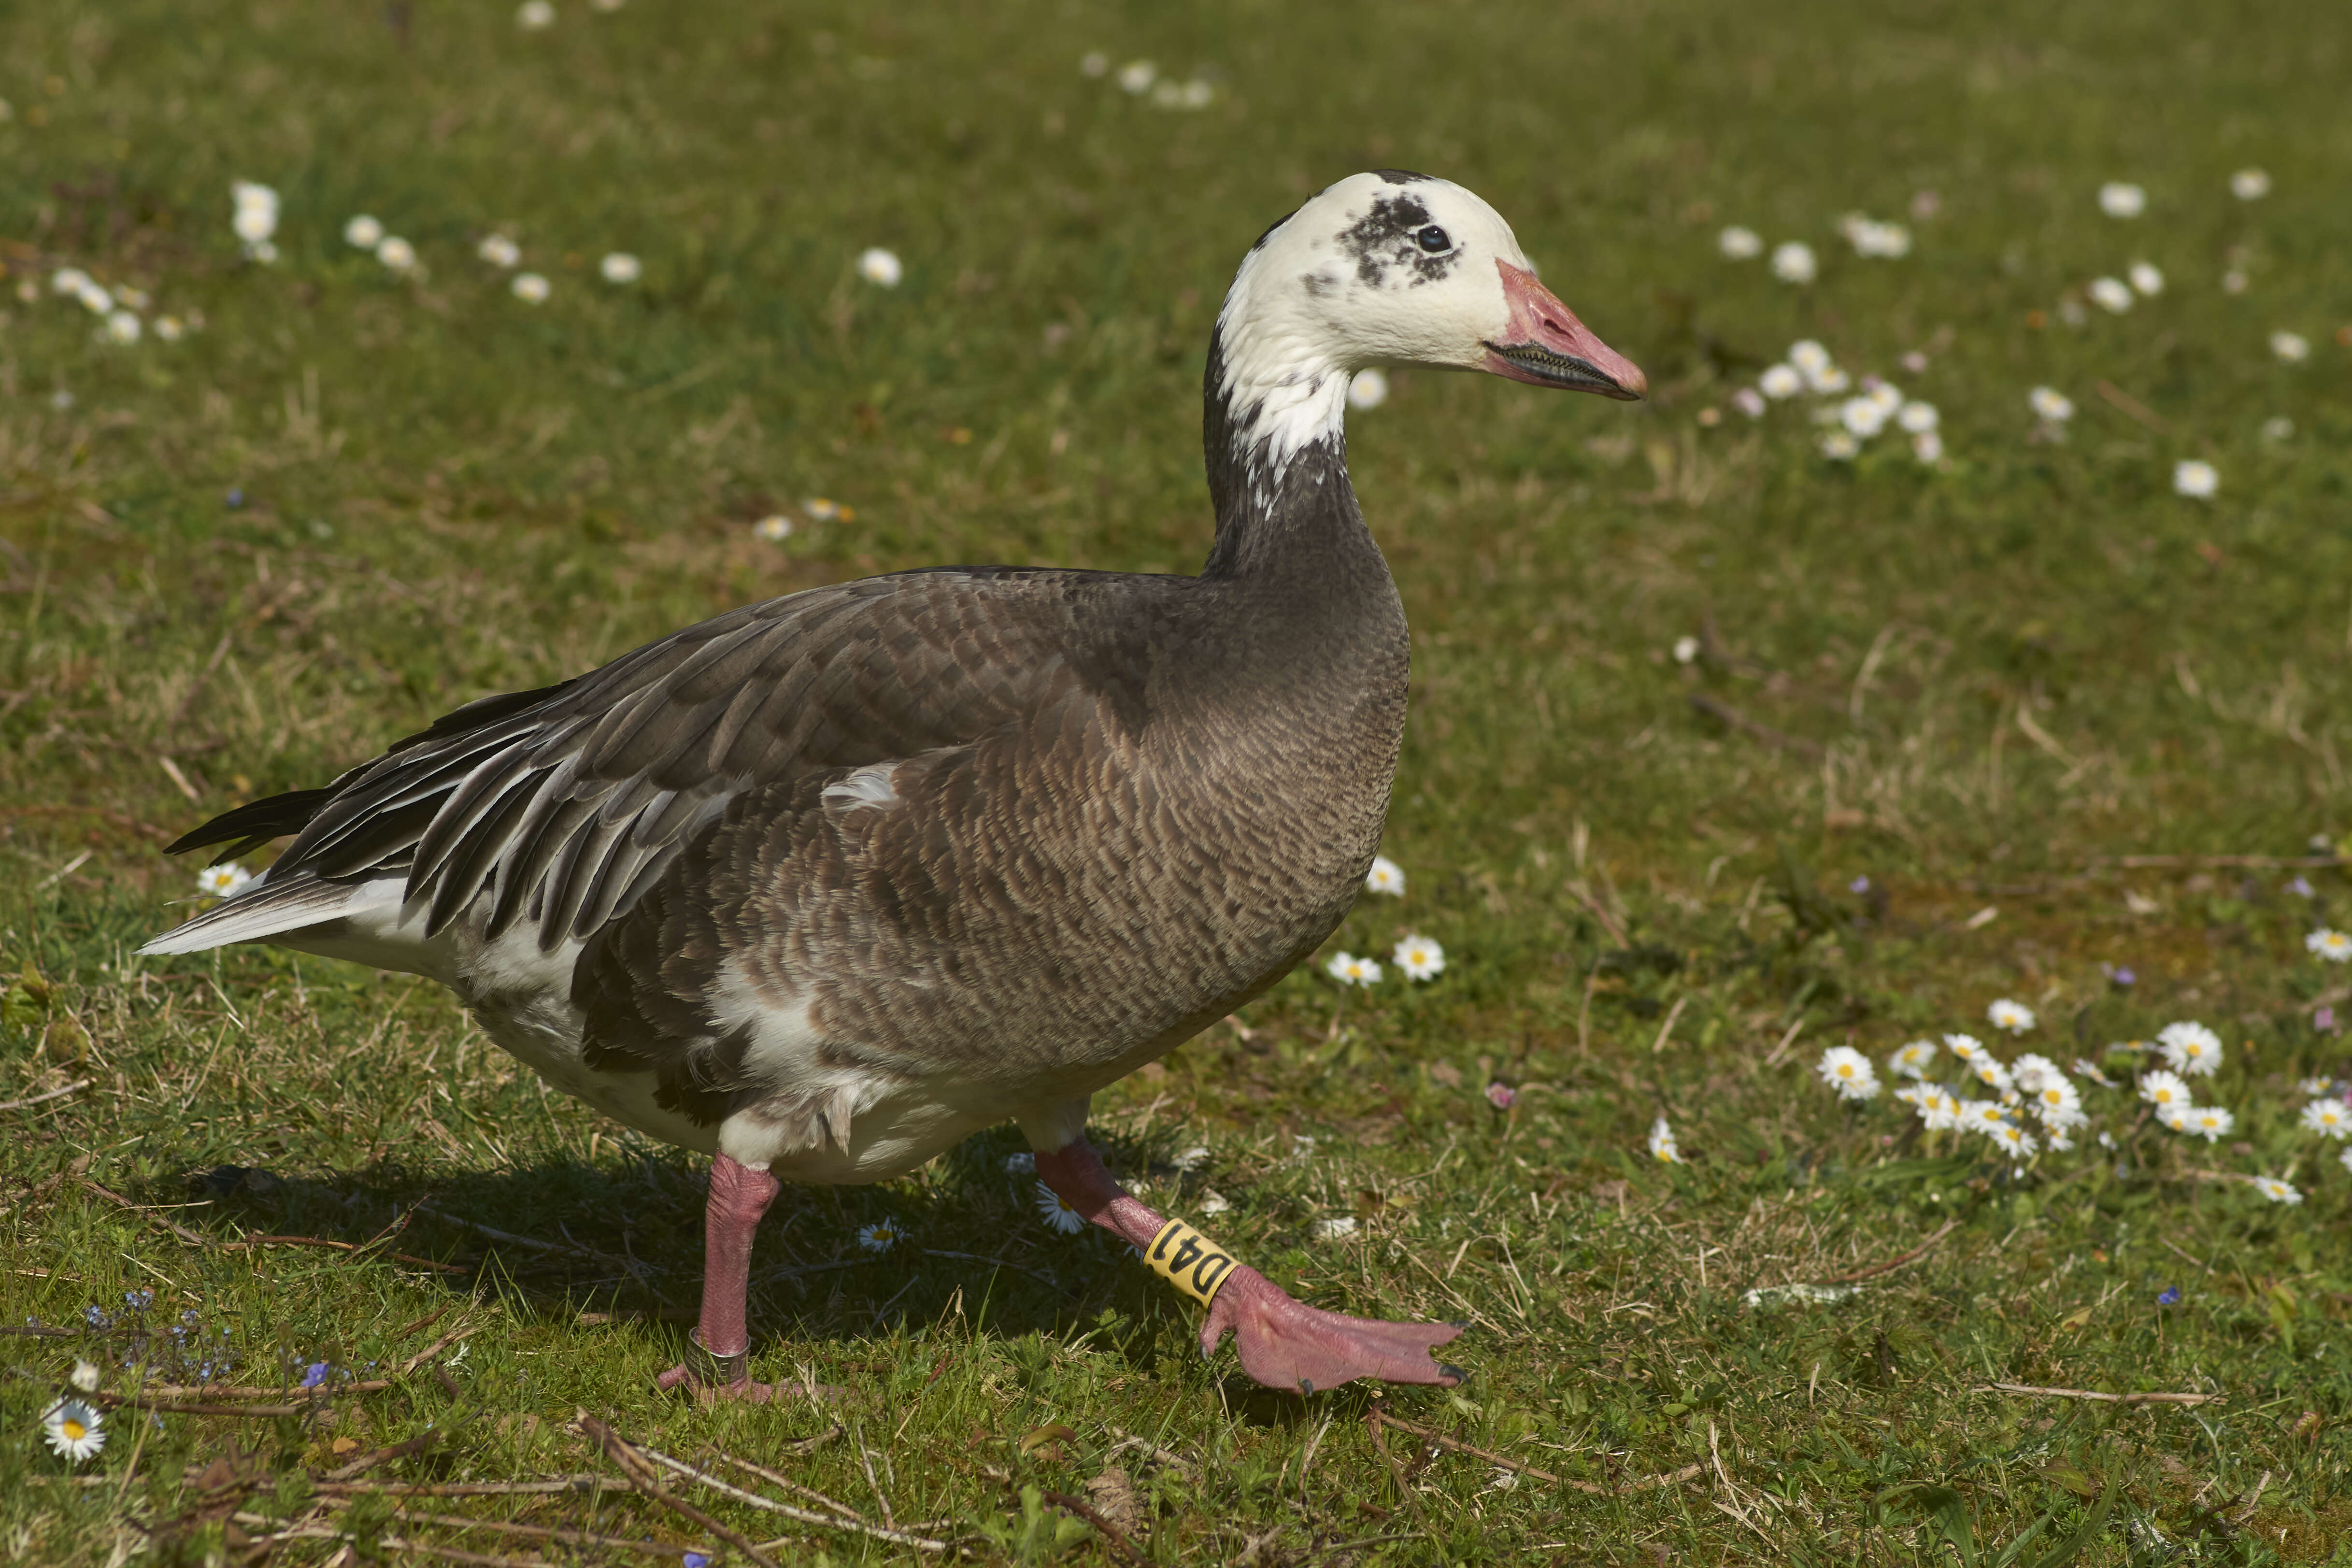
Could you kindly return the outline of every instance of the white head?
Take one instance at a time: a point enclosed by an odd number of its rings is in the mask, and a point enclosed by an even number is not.
[[[1647,391],[1643,373],[1600,341],[1539,282],[1505,220],[1475,194],[1446,181],[1401,171],[1355,174],[1325,189],[1261,238],[1238,269],[1219,317],[1222,391],[1241,442],[1261,445],[1277,470],[1301,446],[1339,429],[1347,385],[1356,371],[1378,364],[1417,364],[1486,372],[1526,383],[1633,400]]]

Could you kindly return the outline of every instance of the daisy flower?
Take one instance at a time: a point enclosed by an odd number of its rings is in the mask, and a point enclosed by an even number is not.
[[[1804,389],[1804,379],[1801,372],[1790,364],[1780,363],[1768,368],[1759,377],[1757,390],[1766,398],[1782,400],[1795,395]]]
[[[1851,1047],[1838,1046],[1825,1050],[1816,1069],[1822,1081],[1836,1091],[1842,1100],[1852,1101],[1866,1100],[1875,1096],[1880,1087],[1873,1066],[1868,1058]]]
[[[1992,1026],[2016,1035],[2029,1031],[2035,1026],[2035,1016],[2031,1009],[2012,1000],[2004,998],[1994,1001],[1988,1008],[1987,1016]]]
[[[1375,856],[1366,878],[1366,887],[1369,891],[1394,897],[1402,897],[1406,888],[1406,876],[1397,863],[1383,856]]]
[[[1817,277],[1818,266],[1814,253],[1810,247],[1799,241],[1788,241],[1776,247],[1772,253],[1769,265],[1773,275],[1782,281],[1796,285],[1811,284]]]
[[[2210,1106],[2195,1108],[2187,1113],[2183,1130],[2202,1137],[2210,1143],[2231,1131],[2234,1126],[2233,1114],[2225,1109]]]
[[[250,250],[270,241],[279,217],[280,198],[273,188],[253,182],[239,180],[231,183],[234,206],[233,230]]]
[[[884,288],[895,288],[903,279],[903,264],[894,253],[883,247],[870,247],[860,254],[856,264],[859,275],[868,281]]]
[[[2209,499],[2216,493],[2218,487],[2218,472],[2212,464],[2200,459],[2187,459],[2176,463],[2172,484],[2177,493],[2194,499]]]
[[[1919,1039],[1901,1047],[1888,1058],[1889,1071],[1896,1076],[1916,1079],[1924,1079],[1928,1067],[1937,1053],[1937,1047],[1932,1042]]]
[[[2326,1077],[2311,1077],[2299,1081],[2297,1088],[2298,1092],[2308,1097],[2326,1096],[2334,1093],[2334,1080]]]
[[[1752,259],[1762,253],[1763,246],[1761,238],[1751,229],[1739,226],[1731,226],[1723,229],[1717,238],[1718,251],[1727,258],[1738,260]]]
[[[1834,461],[1849,461],[1860,455],[1860,444],[1856,437],[1847,430],[1842,428],[1826,432],[1819,440],[1819,448],[1823,456]]]
[[[135,344],[140,339],[143,331],[141,320],[132,310],[118,310],[108,315],[102,330],[103,335],[108,342],[121,345]]]
[[[2133,289],[2142,296],[2152,298],[2161,293],[2165,286],[2165,279],[2160,270],[2152,264],[2142,259],[2132,263],[2127,269],[2126,276]]]
[[[2046,1126],[2060,1129],[2082,1124],[2088,1120],[2082,1111],[2079,1091],[2066,1080],[2060,1079],[2046,1082],[2031,1096],[2036,1115]]]
[[[782,514],[772,514],[754,523],[751,528],[755,537],[769,542],[780,542],[790,537],[793,531],[792,520]]]
[[[2305,939],[2306,951],[2314,955],[2331,962],[2342,963],[2352,959],[2352,936],[2329,928],[2320,928],[2310,932]]]
[[[1327,973],[1336,981],[1343,985],[1369,987],[1379,983],[1381,977],[1381,967],[1377,962],[1368,957],[1359,957],[1343,951],[1334,954],[1326,963]]]
[[[98,1389],[100,1380],[100,1372],[96,1364],[85,1359],[77,1359],[68,1380],[73,1387],[84,1393],[92,1393]]]
[[[2154,1070],[2143,1075],[2139,1081],[2139,1099],[2157,1107],[2160,1112],[2168,1109],[2189,1107],[2193,1102],[2193,1098],[2186,1083],[2172,1071]]]
[[[355,216],[347,221],[342,230],[342,237],[348,245],[360,249],[373,251],[384,237],[385,230],[381,221],[370,215],[362,214]]]
[[[521,253],[519,245],[505,234],[492,233],[482,239],[478,247],[477,255],[483,260],[501,268],[511,268],[519,263]]]
[[[2002,1095],[2016,1092],[2016,1084],[2010,1069],[1987,1053],[1969,1064],[1970,1075],[1982,1086]]]
[[[2007,1109],[1999,1102],[1990,1100],[1969,1100],[1961,1102],[1957,1124],[1968,1130],[1989,1134],[1998,1128],[2010,1124],[2011,1119]]]
[[[2069,398],[2054,389],[2045,386],[2035,386],[2029,394],[2029,406],[2039,418],[2053,424],[2064,423],[2074,416],[2074,406]]]
[[[2158,1047],[2174,1072],[2209,1077],[2218,1069],[2222,1055],[2222,1043],[2215,1033],[2200,1024],[2184,1021],[2168,1025],[2158,1036]]]
[[[1917,1111],[1927,1130],[1933,1131],[1948,1130],[1959,1126],[1964,1113],[1963,1103],[1948,1090],[1930,1086],[1927,1089],[1917,1102]]]
[[[1742,387],[1733,394],[1730,400],[1734,407],[1748,417],[1754,418],[1761,417],[1766,409],[1765,395],[1756,387]]]
[[[1206,1146],[1192,1146],[1171,1156],[1171,1163],[1181,1172],[1190,1173],[1207,1163],[1212,1157],[1212,1151]]]
[[[1809,378],[1816,376],[1831,368],[1833,362],[1830,352],[1816,340],[1805,339],[1792,343],[1788,353],[1786,362],[1801,374]]]
[[[2049,1079],[2063,1078],[2056,1065],[2039,1054],[2026,1053],[2019,1057],[2011,1067],[2014,1080],[2020,1089],[2030,1094],[2035,1092]]]
[[[1202,1215],[1212,1217],[1228,1211],[1233,1207],[1232,1201],[1212,1188],[1204,1188],[1197,1206]]]
[[[197,873],[196,880],[200,894],[218,898],[226,898],[234,895],[252,880],[252,874],[241,867],[231,863],[223,863],[205,868]]]
[[[525,0],[516,13],[517,25],[524,30],[532,31],[543,30],[552,26],[556,19],[555,8],[550,0]]]
[[[605,281],[616,285],[627,285],[638,281],[642,275],[642,265],[638,258],[630,253],[614,252],[604,256],[599,263],[599,272]]]
[[[840,520],[848,521],[854,514],[838,503],[826,497],[812,497],[803,501],[803,510],[813,519],[819,521]]]
[[[1676,638],[1671,648],[1671,654],[1677,665],[1688,665],[1694,663],[1702,650],[1703,644],[1696,637],[1685,635]]]
[[[2129,310],[2134,303],[2134,295],[2129,286],[2121,280],[2111,277],[2100,277],[2088,285],[2086,291],[2092,302],[2112,313],[2121,314]]]
[[[1675,1133],[1666,1119],[1661,1117],[1654,1120],[1648,1134],[1647,1142],[1649,1152],[1654,1159],[1662,1163],[1683,1163]]]
[[[2158,1110],[2157,1120],[2167,1128],[2177,1132],[2189,1131],[2189,1118],[2197,1112],[2193,1105],[2180,1103],[2162,1106]]]
[[[2352,1113],[2341,1101],[2323,1099],[2307,1103],[2301,1114],[2301,1125],[2306,1131],[2338,1140],[2352,1137]]]
[[[2257,167],[2250,167],[2234,172],[2229,178],[2229,187],[2232,195],[2242,201],[2258,200],[2269,194],[2272,184],[2271,178],[2265,171]]]
[[[545,302],[551,293],[548,279],[543,275],[534,272],[523,272],[516,275],[510,285],[510,292],[520,300],[535,306]]]
[[[1914,400],[1902,404],[1895,416],[1896,424],[1905,431],[1915,435],[1934,432],[1939,427],[1940,415],[1937,406],[1927,402]]]
[[[1944,1047],[1963,1063],[1973,1063],[1986,1055],[1986,1047],[1975,1037],[1963,1034],[1948,1034],[1942,1037]]]
[[[1354,1216],[1337,1216],[1316,1221],[1313,1226],[1313,1233],[1318,1240],[1328,1241],[1343,1239],[1354,1236],[1360,1227]]]
[[[2270,1177],[2252,1177],[2249,1181],[2270,1202],[2298,1205],[2304,1200],[2301,1192],[2286,1181]]]
[[[1995,1144],[2007,1153],[2019,1158],[2030,1157],[2037,1152],[2038,1146],[2033,1137],[2014,1122],[2006,1122],[1987,1130]]]
[[[2285,363],[2300,363],[2308,357],[2310,350],[2309,342],[2304,336],[2290,331],[2278,331],[2270,335],[2269,344],[2275,357]]]
[[[1140,95],[1148,91],[1157,78],[1157,64],[1148,59],[1134,59],[1121,66],[1118,71],[1116,79],[1121,89],[1132,95]]]
[[[51,276],[51,289],[59,296],[77,296],[82,289],[92,282],[88,273],[79,268],[67,267],[57,269]]]
[[[1844,429],[1857,438],[1868,440],[1883,431],[1888,416],[1888,411],[1875,396],[1863,395],[1848,399],[1839,406],[1839,419]]]
[[[1084,1228],[1087,1222],[1082,1215],[1043,1181],[1036,1183],[1035,1204],[1041,1218],[1049,1228],[1063,1236],[1076,1234]]]
[[[2145,212],[2147,199],[2144,188],[2135,184],[2121,182],[2108,182],[2100,187],[2097,197],[2099,207],[2109,216],[2120,219],[2137,218]]]
[[[375,255],[383,265],[395,273],[406,272],[416,265],[417,256],[413,245],[403,237],[396,236],[385,236],[375,247]]]
[[[92,280],[85,280],[76,293],[77,300],[92,314],[104,316],[115,308],[115,298],[108,289]]]
[[[870,1252],[880,1253],[887,1251],[902,1238],[902,1233],[894,1221],[884,1220],[860,1227],[855,1232],[858,1246]]]
[[[1445,965],[1444,952],[1439,943],[1416,934],[1407,936],[1397,942],[1392,951],[1392,961],[1411,981],[1425,981],[1433,979],[1443,971]]]
[[[1349,406],[1361,410],[1376,408],[1384,403],[1389,394],[1389,384],[1384,373],[1375,367],[1358,372],[1350,380],[1346,396]]]
[[[2073,1064],[2073,1071],[2077,1075],[2086,1079],[2103,1088],[2111,1089],[2123,1087],[2117,1082],[2107,1078],[2098,1066],[2086,1058],[2077,1058]]]
[[[106,1436],[100,1413],[89,1404],[78,1399],[66,1399],[52,1406],[43,1416],[44,1436],[55,1453],[75,1464],[97,1455],[105,1447]]]

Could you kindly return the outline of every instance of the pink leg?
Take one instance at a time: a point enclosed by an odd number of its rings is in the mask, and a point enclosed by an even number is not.
[[[1265,1387],[1313,1393],[1364,1376],[1402,1384],[1456,1384],[1467,1374],[1434,1362],[1429,1351],[1457,1337],[1461,1325],[1392,1323],[1326,1312],[1300,1304],[1253,1268],[1236,1265],[1215,1295],[1200,1336],[1203,1356],[1213,1353],[1230,1329],[1244,1370]],[[1086,1218],[1141,1249],[1156,1237],[1167,1220],[1118,1186],[1083,1135],[1060,1151],[1036,1155],[1037,1174]]]
[[[765,1172],[751,1170],[721,1152],[713,1161],[706,1214],[706,1274],[699,1322],[692,1340],[697,1355],[658,1375],[657,1386],[666,1390],[688,1384],[701,1398],[730,1397],[759,1403],[773,1398],[773,1387],[751,1381],[747,1365],[750,1342],[747,1318],[748,1277],[753,1237],[765,1210],[780,1190],[780,1184]]]

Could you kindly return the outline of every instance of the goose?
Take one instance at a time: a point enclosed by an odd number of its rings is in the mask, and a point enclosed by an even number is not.
[[[900,1176],[974,1131],[1015,1121],[1048,1187],[1206,1310],[1198,1340],[1206,1357],[1232,1332],[1243,1369],[1264,1386],[1307,1394],[1359,1378],[1451,1385],[1465,1374],[1433,1358],[1463,1325],[1372,1321],[1305,1306],[1181,1220],[1157,1213],[1117,1184],[1085,1135],[1090,1097],[1253,1000],[1321,945],[1354,903],[1381,839],[1407,709],[1408,626],[1345,468],[1343,415],[1351,377],[1375,364],[1428,364],[1630,401],[1647,381],[1544,287],[1501,216],[1458,184],[1392,169],[1343,178],[1263,233],[1240,263],[1211,335],[1204,380],[1204,449],[1215,534],[1197,576],[1006,566],[928,567],[812,589],[721,614],[555,686],[473,700],[327,784],[241,805],[172,844],[236,858],[292,835],[264,875],[141,950],[160,956],[252,942],[429,977],[452,990],[490,1038],[559,1089],[652,1138],[709,1156],[703,1298],[684,1359],[656,1380],[709,1399],[772,1397],[751,1374],[746,1296],[753,1232],[783,1181],[860,1184]]]

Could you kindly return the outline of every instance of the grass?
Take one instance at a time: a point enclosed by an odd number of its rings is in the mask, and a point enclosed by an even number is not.
[[[635,1549],[392,1517],[393,1508],[717,1551],[707,1530],[629,1490],[327,1500],[316,1475],[428,1428],[448,1436],[369,1475],[420,1484],[620,1474],[576,1415],[690,1462],[715,1447],[997,1561],[1120,1560],[1055,1494],[1093,1500],[1150,1562],[2306,1563],[2346,1559],[2352,1176],[2293,1124],[2297,1079],[2347,1070],[2313,1012],[2352,998],[2301,946],[2352,894],[2315,835],[2345,831],[2352,281],[2340,14],[2277,11],[2223,28],[2187,5],[1817,6],[995,6],[980,15],[642,5],[522,33],[507,7],[25,3],[0,16],[0,287],[76,264],[203,325],[181,343],[101,344],[77,304],[0,294],[0,1054],[4,1110],[0,1321],[78,1330],[0,1340],[0,1542],[16,1562],[326,1562],[330,1539],[252,1544],[274,1518],[390,1554],[657,1562]],[[883,569],[975,559],[1190,570],[1206,547],[1195,392],[1208,322],[1249,239],[1323,182],[1376,164],[1445,173],[1493,199],[1559,292],[1658,389],[1632,409],[1412,372],[1353,426],[1356,479],[1415,624],[1415,700],[1388,847],[1412,877],[1403,902],[1368,899],[1334,945],[1380,952],[1409,929],[1445,944],[1444,978],[1345,998],[1310,971],[1097,1101],[1097,1130],[1129,1179],[1181,1213],[1224,1194],[1211,1232],[1320,1305],[1466,1319],[1465,1389],[1283,1398],[1190,1352],[1192,1313],[1094,1238],[1048,1235],[991,1134],[884,1188],[788,1191],[754,1260],[758,1368],[839,1395],[708,1413],[650,1392],[698,1289],[698,1172],[541,1090],[426,985],[254,949],[155,963],[128,956],[191,889],[157,847],[201,815],[331,775],[468,698],[551,681],[731,604]],[[1995,995],[2029,1002],[2061,1063],[2192,1016],[2222,1030],[2234,1136],[2209,1148],[2108,1113],[2126,1147],[2009,1169],[1874,1106],[1842,1113],[1807,1070],[1818,1049],[1972,1027]],[[75,1353],[184,1384],[210,1360],[273,1390],[314,1362],[375,1379],[457,1333],[386,1390],[296,1396],[296,1416],[116,1415],[103,1458],[72,1475],[35,1434]],[[1885,437],[1856,465],[1823,462],[1798,409],[1702,422],[1801,335],[1940,405],[1951,467],[1927,472]],[[908,1549],[688,1492],[789,1562],[904,1559]],[[1215,82],[1206,110],[1171,112],[1075,68],[1093,47]],[[2063,323],[2062,297],[2145,256],[2172,285],[2126,315]],[[244,265],[227,227],[232,177],[284,192],[278,265]],[[1856,260],[1832,228],[1849,209],[1895,217],[1938,192],[1906,260]],[[1810,289],[1714,253],[1727,221],[1821,251]],[[1957,1220],[1927,1253],[1833,1303],[1745,1306],[1750,1288],[1834,1279],[1904,1255]],[[401,281],[337,236],[362,210],[415,243],[430,274]],[[472,247],[499,225],[554,285],[534,310]],[[1989,1394],[1994,1383],[2225,1396],[2188,1406]],[[748,524],[822,493],[856,511],[770,545]],[[2064,443],[2032,441],[2034,384],[2079,405]],[[2285,1173],[2308,1194],[2291,1209],[2198,1172]],[[2148,187],[2147,218],[2104,218],[2092,194],[2110,177]],[[2210,503],[2171,494],[2171,464],[2199,456],[2222,474]],[[876,243],[907,260],[890,292],[852,271]],[[1650,1163],[1642,1135],[1664,1113],[1690,1163]],[[908,1238],[870,1258],[851,1228],[888,1216]],[[595,279],[608,248],[645,258],[640,286]],[[2242,164],[2276,177],[2260,203],[2225,194]],[[2315,345],[2293,366],[2263,346],[2282,328]]]

